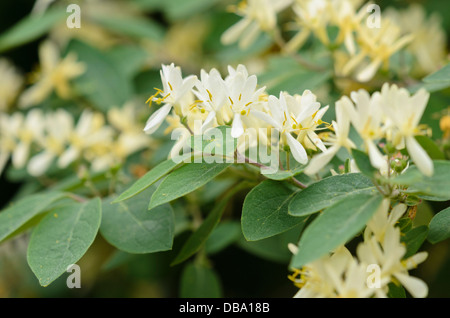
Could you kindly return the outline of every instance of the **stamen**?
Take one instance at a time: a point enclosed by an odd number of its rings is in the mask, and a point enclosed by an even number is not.
[[[211,93],[207,88],[206,90],[209,96],[210,101],[212,101],[213,98]]]
[[[173,89],[173,88],[170,82],[168,82],[168,84],[170,88],[171,92]]]

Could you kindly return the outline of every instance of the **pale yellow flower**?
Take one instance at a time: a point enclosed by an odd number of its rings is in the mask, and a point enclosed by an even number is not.
[[[23,77],[13,65],[8,60],[4,58],[0,58],[0,111],[7,111],[15,101],[23,84]]]
[[[347,63],[344,67],[342,72],[346,76],[354,73],[356,79],[361,82],[366,82],[372,79],[381,67],[387,68],[389,64],[389,60],[391,56],[412,41],[413,35],[403,35],[400,28],[387,18],[383,18],[381,22],[380,28],[370,27],[365,24],[362,24],[357,35],[357,40],[360,50]]]
[[[384,14],[394,21],[401,29],[404,34],[412,34],[415,38],[407,45],[406,50],[414,56],[415,60],[412,71],[418,76],[424,76],[437,70],[445,63],[447,51],[447,37],[444,29],[442,25],[442,19],[437,12],[427,17],[423,7],[418,4],[413,4],[402,10],[388,8]]]
[[[39,73],[37,82],[22,93],[19,99],[19,107],[26,108],[41,103],[54,91],[60,98],[67,99],[71,96],[70,80],[74,79],[84,73],[85,67],[83,63],[77,61],[76,55],[73,53],[69,53],[65,58],[61,59],[59,50],[53,42],[49,41],[44,41],[39,48],[40,65],[41,69]]]

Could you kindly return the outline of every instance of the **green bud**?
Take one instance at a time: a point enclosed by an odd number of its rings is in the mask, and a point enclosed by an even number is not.
[[[395,159],[391,161],[390,164],[391,167],[395,172],[400,173],[405,169],[407,165],[407,161],[404,159]]]
[[[386,143],[384,147],[384,152],[385,150],[386,154],[391,155],[395,154],[397,151],[397,150],[393,144],[391,143]]]

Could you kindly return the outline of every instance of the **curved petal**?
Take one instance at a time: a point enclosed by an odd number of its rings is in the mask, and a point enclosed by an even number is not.
[[[287,137],[287,142],[290,148],[290,150],[295,160],[302,164],[307,164],[308,160],[307,154],[305,150],[298,140],[297,140],[289,133],[285,133],[286,139]]]
[[[148,119],[145,127],[144,130],[147,134],[151,134],[155,132],[159,127],[162,123],[171,110],[172,109],[172,105],[171,104],[167,104],[162,107],[153,113],[149,119]]]
[[[234,138],[239,138],[244,132],[244,130],[240,114],[235,114],[232,124],[231,136]]]
[[[433,176],[434,168],[433,163],[431,159],[423,148],[419,144],[414,137],[411,136],[406,138],[406,146],[409,154],[414,162],[418,168],[424,175],[429,176]]]
[[[317,173],[321,169],[329,163],[334,156],[338,151],[340,147],[339,145],[335,145],[323,152],[315,156],[311,159],[309,164],[306,168],[304,172],[305,174],[309,175],[313,175]]]

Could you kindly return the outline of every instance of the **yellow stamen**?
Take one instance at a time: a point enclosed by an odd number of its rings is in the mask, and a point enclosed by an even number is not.
[[[209,96],[210,101],[212,101],[213,98],[211,93],[207,88],[206,90]]]

